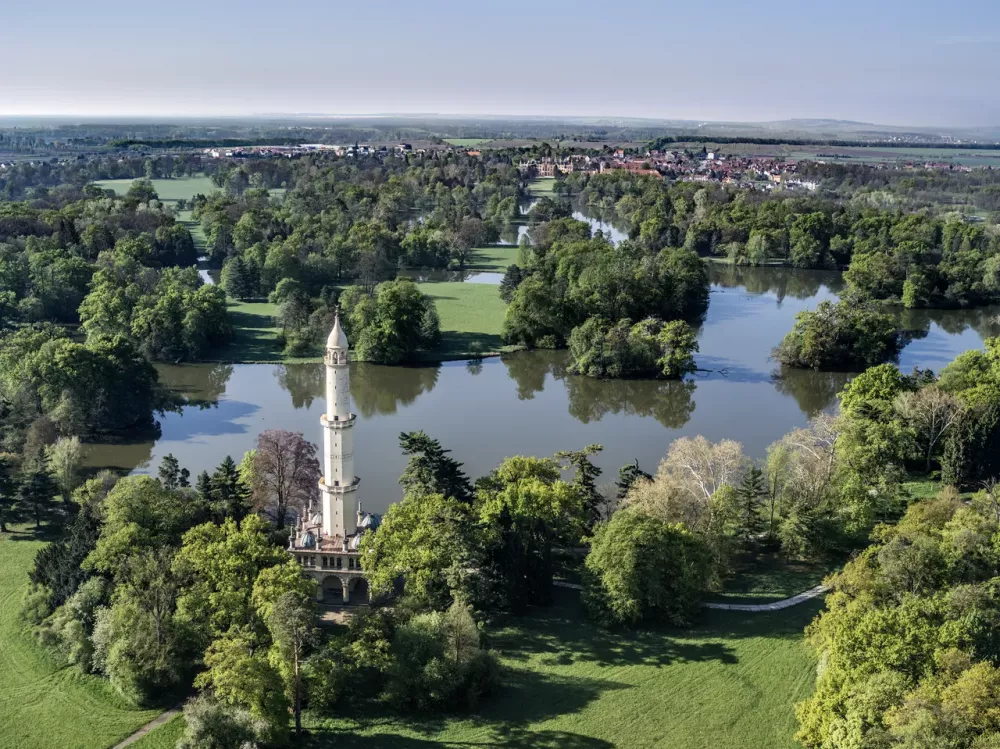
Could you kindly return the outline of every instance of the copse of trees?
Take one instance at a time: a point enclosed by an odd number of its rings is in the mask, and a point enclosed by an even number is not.
[[[793,328],[771,354],[782,364],[794,367],[824,370],[853,370],[873,366],[896,358],[906,341],[892,315],[871,304],[852,298],[835,302],[821,302],[815,310],[806,310],[797,314]]]
[[[339,298],[344,318],[345,331],[349,338],[356,359],[385,364],[396,364],[412,360],[420,353],[434,349],[440,343],[440,322],[434,302],[417,288],[416,284],[406,278],[381,283],[370,293],[357,286],[347,288]]]
[[[597,317],[592,317],[571,332],[569,340],[569,350],[573,361],[572,370],[577,373],[595,377],[620,378],[651,378],[678,379],[695,370],[694,354],[698,349],[698,344],[694,333],[688,324],[680,320],[666,323],[651,317],[634,324],[625,318],[612,325]]]
[[[523,276],[512,295],[506,313],[502,333],[505,342],[530,347],[558,347],[566,345],[574,329],[595,316],[609,321],[642,320],[651,317],[666,321],[700,316],[708,305],[707,272],[702,261],[693,253],[679,248],[666,248],[650,253],[630,241],[614,245],[601,237],[590,238],[586,225],[571,219],[557,219],[545,225],[544,242],[533,246],[529,263],[521,269]]]

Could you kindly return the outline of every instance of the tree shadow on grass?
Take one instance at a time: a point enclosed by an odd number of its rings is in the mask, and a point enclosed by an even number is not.
[[[613,746],[605,741],[562,731],[534,731],[527,726],[565,715],[577,713],[606,692],[631,687],[611,680],[560,676],[515,668],[506,670],[500,692],[487,699],[479,709],[471,713],[429,715],[409,714],[352,715],[342,720],[321,721],[313,728],[308,747],[412,747],[439,746],[529,747],[566,747],[584,749],[597,749]],[[483,740],[448,741],[435,738],[457,723],[469,724],[468,734],[482,734]],[[404,725],[408,732],[415,732],[426,738],[401,736],[394,732]]]
[[[437,355],[454,356],[462,355],[471,357],[475,353],[484,354],[499,351],[504,345],[500,335],[487,333],[454,331],[442,331],[440,347],[431,352],[431,356]]]

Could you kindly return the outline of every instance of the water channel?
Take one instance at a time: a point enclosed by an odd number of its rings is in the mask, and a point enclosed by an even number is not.
[[[675,437],[701,434],[713,440],[728,438],[740,441],[749,455],[761,458],[769,444],[820,411],[835,407],[836,395],[850,375],[800,371],[782,372],[768,354],[792,325],[796,313],[835,296],[841,285],[839,274],[778,268],[743,269],[712,265],[710,307],[699,332],[698,366],[706,370],[685,382],[603,381],[567,374],[565,352],[526,352],[476,363],[458,362],[411,368],[352,363],[351,392],[358,417],[355,454],[365,508],[380,512],[399,497],[397,479],[406,462],[396,443],[401,431],[423,429],[449,447],[474,478],[487,472],[503,457],[518,454],[545,455],[598,442],[606,447],[598,462],[610,482],[621,465],[636,458],[651,472]],[[319,419],[323,409],[324,370],[320,364],[280,365],[200,365],[160,366],[161,377],[168,386],[201,402],[161,418],[161,437],[155,441],[89,446],[88,464],[153,473],[165,455],[172,452],[193,474],[215,467],[228,453],[238,460],[264,429],[279,428],[302,432],[315,443],[321,443]],[[980,347],[984,337],[1000,334],[995,307],[974,310],[904,313],[903,326],[926,333],[908,344],[898,362],[905,371],[917,366],[939,370],[963,350]]]

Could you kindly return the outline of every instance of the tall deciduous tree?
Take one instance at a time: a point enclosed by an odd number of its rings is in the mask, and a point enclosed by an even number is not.
[[[964,409],[958,398],[946,392],[935,384],[926,386],[916,391],[906,391],[897,396],[894,405],[898,414],[908,421],[916,428],[919,441],[925,445],[925,470],[930,471],[933,456],[943,437],[958,424],[962,417]]]
[[[292,706],[294,717],[296,735],[301,735],[301,713],[304,695],[302,664],[308,649],[318,637],[316,606],[310,601],[292,592],[286,592],[276,602],[267,623],[273,642],[271,653],[272,662],[282,676],[285,686],[285,693]]]
[[[284,529],[289,511],[303,509],[318,493],[318,484],[321,474],[315,446],[306,440],[302,434],[281,430],[266,430],[259,435],[253,459],[252,492],[253,505],[259,511],[264,511],[272,518],[278,530]]]
[[[48,451],[48,466],[61,493],[64,502],[68,502],[70,497],[78,482],[78,476],[82,454],[82,448],[79,438],[73,436],[66,438],[60,438]]]

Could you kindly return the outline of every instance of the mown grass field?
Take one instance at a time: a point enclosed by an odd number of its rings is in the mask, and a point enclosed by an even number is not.
[[[31,533],[0,534],[0,747],[7,749],[107,749],[154,718],[159,711],[139,710],[126,704],[112,692],[106,681],[94,676],[85,676],[61,665],[51,656],[36,645],[30,633],[23,630],[20,615],[22,600],[29,583],[28,574],[35,554],[42,545]]]
[[[802,631],[821,606],[815,601],[780,612],[761,614],[706,611],[702,620],[690,631],[605,632],[582,617],[577,593],[560,589],[557,604],[491,633],[489,645],[498,651],[507,670],[503,689],[472,714],[440,716],[398,715],[379,708],[360,715],[332,719],[306,714],[305,725],[310,734],[302,745],[311,749],[415,749],[474,746],[564,749],[795,749],[793,705],[811,694],[816,662],[803,644]],[[177,720],[153,732],[135,746],[139,749],[167,749],[169,740],[182,732]]]
[[[200,193],[207,196],[219,189],[208,176],[200,175],[198,176],[169,179],[156,179],[150,180],[161,201],[166,202],[174,202],[181,199],[189,199]],[[117,195],[125,195],[134,181],[133,179],[114,179],[94,182],[101,188],[114,190]]]
[[[553,190],[556,180],[553,178],[537,178],[528,183],[528,188],[531,195],[535,197],[548,196],[553,195]]]
[[[175,749],[177,742],[181,737],[184,731],[185,724],[182,716],[177,715],[162,725],[157,727],[134,742],[130,745],[131,749]]]
[[[793,705],[811,692],[816,664],[802,642],[802,629],[820,607],[816,602],[768,615],[709,611],[692,631],[609,632],[598,629],[581,615],[578,599],[571,591],[562,591],[558,604],[497,631],[491,638],[491,646],[498,650],[508,671],[503,691],[472,715],[443,717],[395,716],[375,710],[353,719],[322,720],[310,715],[308,725],[313,733],[306,745],[318,749],[349,747],[414,749],[435,746],[561,747],[596,749],[604,747],[682,749],[793,749],[795,725]]]

